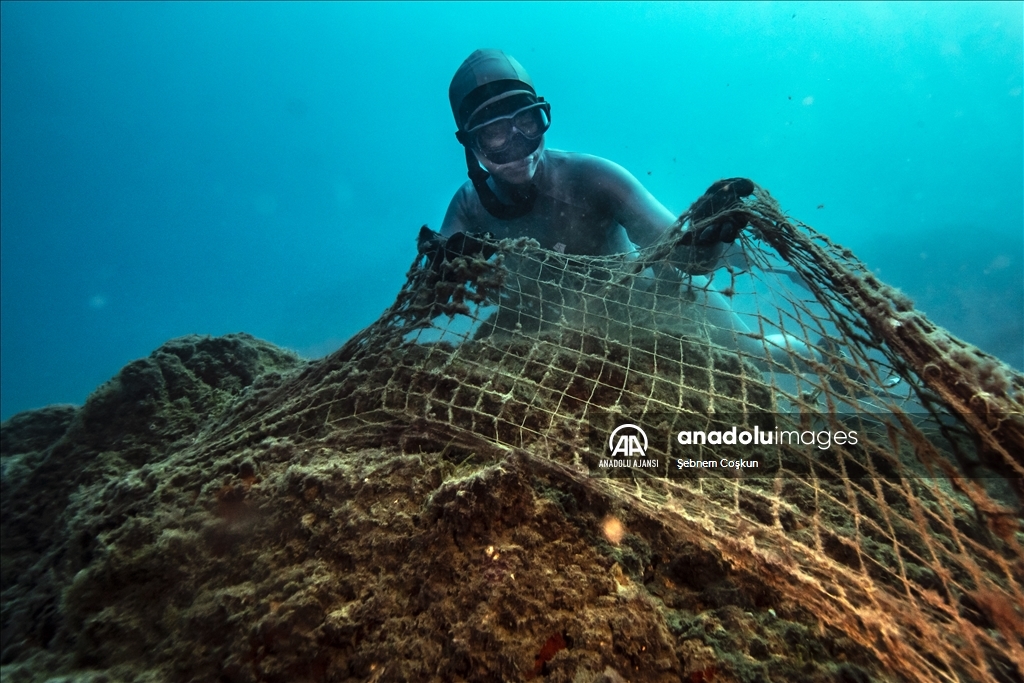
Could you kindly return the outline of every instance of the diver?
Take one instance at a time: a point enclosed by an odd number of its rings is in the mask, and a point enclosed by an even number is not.
[[[536,240],[543,248],[571,255],[601,256],[637,253],[637,247],[649,247],[678,220],[632,174],[617,164],[596,156],[545,148],[544,137],[551,124],[551,105],[537,94],[530,76],[514,58],[495,48],[475,50],[456,71],[449,88],[449,100],[457,127],[456,137],[464,148],[469,180],[459,188],[448,207],[439,236],[425,227],[420,234],[421,251],[446,242],[458,252],[470,245],[482,245],[474,236],[488,235],[493,239],[527,237]],[[671,259],[672,271],[685,273],[698,310],[703,311],[711,341],[743,352],[761,365],[769,356],[777,365],[807,371],[806,359],[820,360],[821,354],[787,333],[755,335],[706,276],[718,268],[726,244],[732,244],[748,223],[734,212],[700,230],[686,233]],[[710,217],[754,192],[753,182],[740,177],[715,182],[694,206],[694,212],[703,211]]]
[[[445,238],[458,233],[489,233],[495,238],[530,237],[545,248],[568,254],[596,256],[629,253],[653,243],[677,220],[632,174],[617,164],[596,156],[545,148],[544,136],[551,124],[551,105],[536,94],[531,78],[516,60],[497,49],[484,49],[473,52],[456,71],[449,88],[449,100],[458,129],[455,136],[464,147],[469,179],[456,193],[449,206],[440,231]],[[689,274],[699,274],[713,271],[725,242],[732,242],[745,225],[722,222],[704,230],[694,241],[687,259]]]

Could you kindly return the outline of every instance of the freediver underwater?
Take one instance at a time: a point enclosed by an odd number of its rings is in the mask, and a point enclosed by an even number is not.
[[[449,102],[458,129],[455,137],[464,148],[468,177],[449,204],[440,232],[442,238],[454,238],[459,250],[475,235],[487,235],[490,239],[531,238],[543,248],[569,255],[636,255],[639,248],[650,246],[678,223],[688,228],[670,258],[655,268],[647,268],[633,286],[650,290],[656,278],[662,287],[674,277],[692,298],[693,310],[702,312],[705,331],[715,343],[734,347],[764,367],[769,358],[778,367],[796,361],[799,371],[809,371],[808,361],[822,361],[819,349],[788,333],[770,332],[758,337],[708,276],[723,267],[749,269],[752,263],[736,240],[748,224],[742,212],[723,213],[754,193],[754,184],[744,177],[715,181],[690,209],[687,218],[678,219],[627,170],[611,161],[586,154],[548,149],[544,138],[551,125],[551,104],[538,94],[528,73],[516,59],[497,49],[477,49],[460,65],[449,86]],[[431,232],[420,232],[420,248],[441,243]],[[697,231],[691,224],[715,216]],[[794,278],[793,270],[775,269]]]

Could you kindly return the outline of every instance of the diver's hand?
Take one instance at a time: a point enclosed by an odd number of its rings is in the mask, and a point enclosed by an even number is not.
[[[689,231],[683,235],[681,242],[684,245],[707,247],[719,244],[734,242],[740,232],[749,225],[743,216],[727,216],[698,231],[694,230]]]
[[[460,257],[482,257],[485,261],[497,252],[491,233],[473,234],[457,232],[447,238],[423,225],[417,237],[417,243],[419,254],[427,256],[427,262],[430,267],[436,270],[441,269],[443,264],[451,262]]]
[[[740,203],[740,199],[754,193],[754,182],[744,178],[731,178],[715,182],[708,189],[694,204],[689,211],[691,224],[699,222],[725,210],[733,207]],[[723,243],[732,243],[748,224],[746,217],[739,214],[731,214],[723,217],[698,231],[691,230],[684,234],[681,243],[685,245],[708,246]]]

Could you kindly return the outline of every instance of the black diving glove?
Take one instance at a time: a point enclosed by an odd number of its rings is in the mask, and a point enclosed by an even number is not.
[[[443,263],[453,261],[457,258],[464,256],[482,256],[484,260],[489,259],[497,250],[492,241],[491,233],[476,235],[458,232],[446,239],[441,234],[431,230],[425,224],[420,230],[417,240],[419,254],[428,256],[428,265],[435,270],[440,270]]]
[[[754,193],[754,182],[744,178],[730,178],[715,182],[708,189],[692,206],[690,212],[690,224],[698,222],[739,204],[741,199]],[[691,230],[684,234],[681,240],[681,244],[705,247],[721,243],[732,243],[749,223],[745,215],[733,214],[721,218],[710,225],[703,228],[699,231]]]

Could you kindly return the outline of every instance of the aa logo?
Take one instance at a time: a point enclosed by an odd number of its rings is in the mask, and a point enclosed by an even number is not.
[[[614,429],[609,438],[609,448],[613,458],[617,456],[625,458],[644,458],[648,447],[648,439],[646,433],[638,426],[631,424],[623,424]]]

